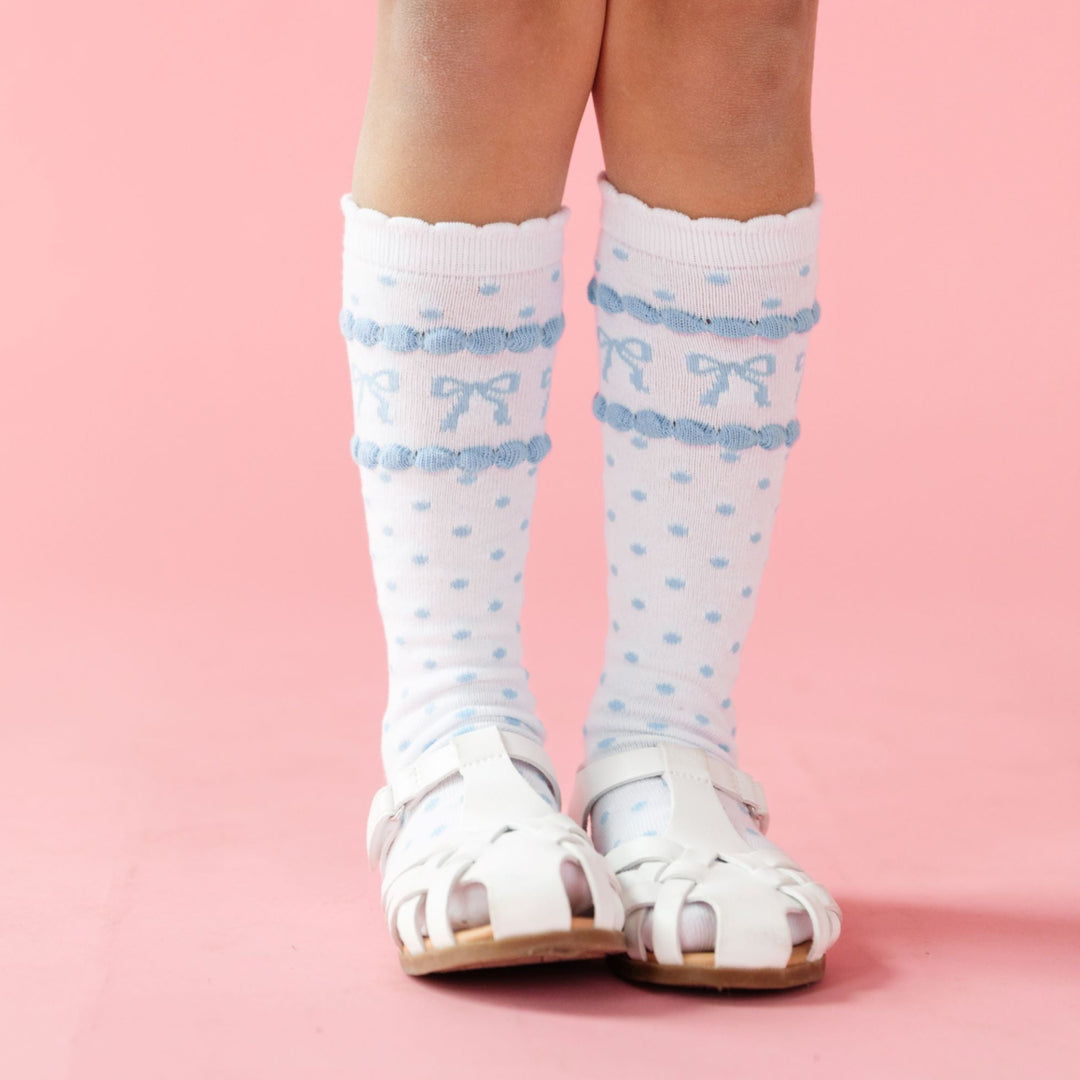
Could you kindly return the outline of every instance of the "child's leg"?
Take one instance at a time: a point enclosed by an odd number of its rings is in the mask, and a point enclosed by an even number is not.
[[[358,205],[429,221],[514,222],[553,214],[559,209],[576,132],[594,80],[604,21],[605,0],[381,0],[374,63],[356,161],[352,192]]]
[[[635,195],[650,206],[671,208],[693,217],[721,217],[742,220],[766,214],[784,213],[809,204],[815,192],[810,126],[810,101],[817,0],[689,0],[675,5],[659,0],[610,0],[594,97],[608,178],[618,190]]]
[[[556,816],[540,725],[522,662],[519,619],[530,518],[538,468],[550,445],[543,425],[555,347],[563,329],[560,264],[565,213],[559,209],[572,142],[594,75],[604,5],[576,0],[402,0],[382,4],[377,54],[352,195],[342,200],[346,218],[342,324],[353,382],[356,462],[361,466],[369,543],[389,657],[389,701],[383,723],[382,753],[390,787],[376,799],[369,844],[384,869],[384,904],[409,971],[512,961],[505,953],[462,954],[455,933],[469,926],[491,935],[468,941],[470,950],[537,933],[575,932],[572,916],[590,909],[609,949],[622,918],[615,891],[581,866],[597,855]],[[583,955],[580,936],[554,946],[560,955]]]
[[[814,939],[813,964],[777,977],[776,985],[818,977],[818,960],[834,931],[827,893],[807,884],[762,835],[752,790],[724,770],[735,762],[733,687],[762,576],[787,453],[798,435],[796,404],[808,332],[817,320],[815,294],[818,217],[809,134],[809,99],[815,4],[793,0],[720,0],[673,5],[654,0],[611,0],[596,93],[608,175],[592,299],[597,306],[603,373],[594,411],[604,426],[610,624],[603,677],[588,718],[586,740],[589,760],[612,759],[589,778],[596,793],[611,782],[617,752],[657,746],[684,748],[667,757],[640,753],[623,759],[634,776],[666,761],[653,775],[623,783],[600,797],[591,816],[596,847],[627,863],[623,882],[634,916],[627,935],[671,965],[681,963],[681,949],[714,953],[716,967],[784,968],[793,944]],[[706,801],[686,776],[707,777],[707,770],[728,778],[728,793]],[[685,866],[658,879],[658,866],[675,858],[672,845],[689,850]],[[646,861],[656,845],[668,845],[659,863]],[[727,878],[704,856],[721,855]],[[750,872],[760,861],[773,875]]]

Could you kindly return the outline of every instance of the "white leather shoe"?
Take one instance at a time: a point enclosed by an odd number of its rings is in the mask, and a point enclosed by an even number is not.
[[[542,746],[522,737],[488,728],[462,734],[440,748],[429,750],[376,794],[368,821],[368,854],[372,864],[383,867],[382,901],[404,970],[411,975],[592,957],[625,951],[623,909],[614,875],[580,826],[543,800],[515,768],[514,761],[527,763],[546,777],[559,803],[559,792],[552,765]],[[392,873],[385,869],[402,814],[443,781],[457,774],[463,778],[463,800],[459,825],[410,848],[405,858],[394,857]],[[455,931],[448,908],[455,888],[478,884],[485,888],[489,924]],[[575,917],[567,890],[564,863],[580,871],[592,897],[592,914]]]
[[[746,774],[698,750],[668,744],[611,754],[579,770],[570,815],[584,826],[598,797],[626,783],[648,777],[662,777],[671,796],[671,818],[665,833],[626,842],[609,852],[605,859],[618,878],[626,911],[627,954],[610,961],[619,974],[635,981],[725,989],[779,989],[815,983],[824,975],[825,952],[839,937],[842,913],[829,893],[777,847],[754,850],[732,824],[716,792],[724,792],[745,804],[763,833],[769,820],[762,787]],[[713,952],[682,952],[678,927],[685,904],[708,904],[715,916],[716,934]],[[803,915],[810,925],[811,939],[793,947],[789,916]]]

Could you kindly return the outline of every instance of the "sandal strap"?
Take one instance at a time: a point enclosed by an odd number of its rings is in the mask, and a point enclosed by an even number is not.
[[[570,814],[584,825],[599,797],[628,782],[662,776],[670,791],[671,817],[660,835],[645,836],[617,845],[604,858],[618,877],[627,914],[626,931],[630,955],[647,962],[645,939],[646,918],[651,918],[652,952],[658,965],[684,964],[680,936],[681,916],[688,904],[704,904],[712,909],[716,928],[712,951],[714,967],[739,969],[783,969],[792,955],[788,915],[805,911],[813,928],[808,960],[818,960],[839,936],[841,915],[833,898],[778,847],[754,848],[734,824],[716,791],[737,799],[756,819],[762,833],[767,826],[767,807],[761,786],[746,774],[700,749],[666,744],[626,751],[603,757],[578,773]]]
[[[619,786],[644,778],[683,774],[697,775],[704,765],[714,788],[740,800],[757,820],[763,834],[768,826],[768,807],[763,787],[748,774],[737,769],[723,760],[693,748],[665,744],[612,753],[582,768],[577,773],[574,791],[568,813],[575,821],[584,826],[597,799]]]
[[[507,756],[515,761],[528,764],[540,772],[551,787],[558,806],[561,802],[561,795],[552,762],[542,746],[523,736],[489,727],[456,736],[443,745],[425,752],[411,765],[395,773],[373,798],[367,821],[367,850],[369,861],[374,868],[378,866],[394,837],[403,812],[408,805],[421,798],[448,778],[461,772],[462,768],[489,758]]]

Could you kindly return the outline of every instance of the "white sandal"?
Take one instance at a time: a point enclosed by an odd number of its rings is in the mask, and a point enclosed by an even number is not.
[[[411,975],[594,957],[624,951],[623,909],[613,873],[594,848],[586,832],[539,796],[513,765],[514,760],[532,765],[549,781],[558,805],[559,791],[550,760],[541,746],[520,736],[486,727],[457,737],[438,749],[429,750],[375,795],[368,822],[367,844],[370,863],[384,867],[404,812],[443,781],[459,773],[464,780],[460,826],[417,847],[393,874],[383,876],[382,901],[404,970]],[[489,924],[455,931],[447,909],[455,886],[478,883],[486,888]],[[564,862],[579,867],[592,896],[592,915],[574,916],[561,872]]]
[[[605,856],[620,883],[625,908],[628,955],[611,959],[612,967],[626,979],[653,983],[722,989],[782,989],[816,982],[824,975],[825,951],[838,939],[842,914],[830,894],[778,848],[752,849],[731,822],[715,791],[725,792],[744,804],[764,833],[768,819],[764,792],[753,778],[702,751],[670,744],[610,754],[579,771],[570,814],[584,826],[598,797],[624,784],[647,777],[662,777],[671,796],[671,820],[663,835],[627,841]],[[716,934],[713,952],[683,953],[678,927],[685,904],[706,903],[715,914]],[[806,912],[813,932],[811,940],[793,947],[787,915]],[[643,935],[644,921],[652,910],[652,951],[647,951]]]

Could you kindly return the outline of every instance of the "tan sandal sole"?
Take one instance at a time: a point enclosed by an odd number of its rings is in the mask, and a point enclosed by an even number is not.
[[[785,968],[744,969],[718,968],[714,966],[714,954],[701,952],[684,954],[684,963],[679,965],[658,964],[651,953],[646,955],[652,959],[641,961],[626,955],[609,957],[608,962],[613,971],[621,977],[630,981],[691,988],[709,988],[719,990],[778,990],[795,988],[816,983],[823,977],[825,970],[825,957],[814,961],[807,960],[810,944],[806,943],[793,948],[791,958]]]
[[[573,917],[570,930],[507,938],[495,941],[491,925],[464,930],[455,934],[456,945],[415,954],[402,949],[399,960],[406,974],[417,976],[471,970],[588,959],[626,952],[626,943],[622,932],[595,928],[591,917]]]

